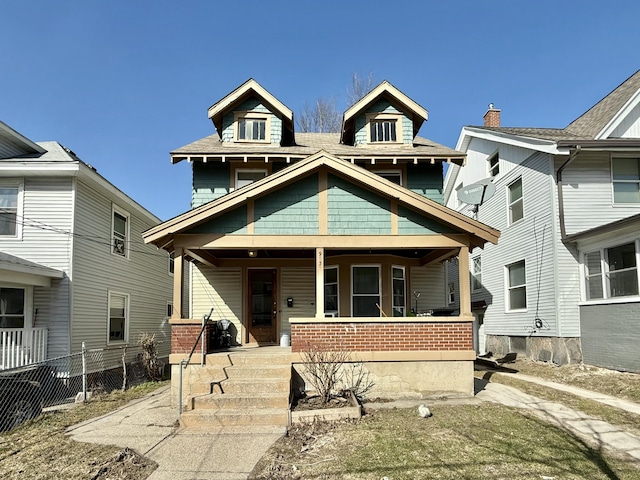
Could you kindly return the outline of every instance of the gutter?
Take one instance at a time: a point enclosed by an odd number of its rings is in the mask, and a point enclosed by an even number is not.
[[[581,145],[575,145],[575,149],[572,149],[569,158],[559,168],[556,175],[556,180],[558,196],[559,219],[561,239],[563,243],[567,243],[569,241],[566,233],[564,211],[564,206],[562,184],[562,173],[575,159],[581,151]]]

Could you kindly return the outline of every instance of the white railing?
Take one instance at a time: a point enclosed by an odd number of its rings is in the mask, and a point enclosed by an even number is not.
[[[8,369],[26,365],[43,361],[47,359],[47,350],[48,330],[45,328],[23,329],[0,329],[0,369]]]

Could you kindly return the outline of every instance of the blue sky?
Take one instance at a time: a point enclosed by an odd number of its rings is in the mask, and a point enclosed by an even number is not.
[[[543,0],[524,2],[514,0],[410,1],[251,1],[235,2],[140,0],[87,1],[83,0],[3,0],[0,36],[0,119],[34,141],[56,140],[65,145],[126,193],[164,220],[190,208],[190,166],[185,162],[171,166],[168,152],[215,132],[207,116],[207,108],[252,76],[296,113],[319,96],[334,96],[343,111],[352,72],[373,73],[376,81],[388,80],[428,110],[429,117],[419,134],[453,148],[463,125],[480,125],[489,102],[502,110],[502,126],[564,127],[640,68],[639,1]]]

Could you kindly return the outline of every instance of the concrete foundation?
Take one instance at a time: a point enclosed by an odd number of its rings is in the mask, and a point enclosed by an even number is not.
[[[496,356],[502,356],[509,352],[515,352],[528,358],[537,361],[552,362],[559,365],[578,363],[583,361],[580,338],[572,337],[563,338],[559,337],[536,337],[508,336],[486,335],[486,351],[491,352]]]

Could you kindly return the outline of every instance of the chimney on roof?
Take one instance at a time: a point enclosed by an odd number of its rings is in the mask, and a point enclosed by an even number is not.
[[[484,127],[500,127],[500,109],[495,108],[493,103],[488,104],[488,109],[484,116]]]

